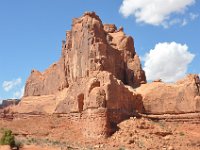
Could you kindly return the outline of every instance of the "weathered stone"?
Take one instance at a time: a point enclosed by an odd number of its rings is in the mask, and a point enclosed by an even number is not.
[[[143,98],[143,102],[145,110],[146,113],[151,114],[167,114],[165,113],[174,114],[186,113],[195,112],[199,112],[200,110],[200,101],[199,90],[200,90],[198,82],[198,76],[196,75],[188,75],[187,77],[181,80],[180,80],[176,83],[172,83],[154,82],[142,85],[137,90],[137,92],[141,94]]]
[[[83,134],[90,137],[97,137],[106,136],[112,133],[116,128],[117,123],[139,112],[142,113],[144,110],[140,95],[134,92],[133,88],[137,87],[146,82],[145,74],[141,67],[141,63],[135,51],[133,38],[125,35],[121,27],[118,31],[115,25],[107,24],[103,25],[99,17],[93,12],[86,12],[82,17],[74,19],[73,18],[72,29],[66,32],[66,40],[62,42],[62,52],[60,60],[42,73],[38,71],[33,70],[26,84],[24,97],[19,105],[13,109],[14,112],[36,114],[55,114],[68,114],[75,115],[74,119],[82,122]],[[95,124],[98,120],[98,126]],[[79,114],[78,116],[74,114]]]
[[[0,103],[0,109],[4,109],[4,108],[17,105],[20,101],[19,99],[6,99],[8,100],[3,100],[1,105]]]
[[[122,121],[140,113],[153,114],[176,114],[194,112],[200,112],[200,78],[196,75],[190,75],[176,83],[165,83],[160,80],[146,84],[146,80],[145,73],[142,69],[139,57],[135,51],[133,38],[124,34],[123,28],[117,29],[115,25],[107,24],[103,25],[99,17],[93,12],[86,12],[82,17],[73,19],[72,29],[66,32],[66,40],[62,42],[62,51],[60,60],[42,73],[34,69],[27,81],[25,89],[25,93],[23,98],[19,105],[12,109],[13,112],[21,113],[40,114],[52,114],[67,115],[72,120],[81,125],[82,134],[88,137],[97,138],[110,135],[117,129],[117,124]],[[141,128],[150,128],[150,126],[143,124]]]
[[[104,109],[107,117],[107,127],[112,126],[110,124],[115,125],[121,121],[128,118],[133,115],[137,112],[143,113],[144,110],[140,95],[137,94],[131,91],[119,80],[115,78],[112,74],[105,71],[103,71],[97,74],[96,78],[92,78],[92,80],[88,78],[81,79],[76,81],[73,85],[69,87],[66,98],[58,104],[56,110],[55,108],[55,113],[73,113],[84,112],[89,110],[98,109]]]
[[[108,33],[112,33],[116,31],[117,29],[117,27],[113,24],[104,24],[103,27],[104,27],[104,31],[106,31]]]
[[[85,78],[89,77],[94,76],[93,71],[107,71],[113,74],[116,78],[120,79],[123,83],[135,87],[139,86],[141,82],[146,82],[145,74],[141,67],[141,64],[139,58],[136,54],[134,46],[133,38],[124,34],[123,30],[117,31],[115,25],[103,25],[99,17],[94,13],[86,12],[83,17],[79,18],[73,20],[72,29],[71,31],[67,31],[66,36],[66,41],[63,41],[62,50],[62,56],[60,60],[49,68],[45,72],[41,73],[39,71],[33,70],[26,84],[24,96],[38,96],[43,95],[54,94],[59,91],[62,90],[75,82],[78,78]]]
[[[64,88],[68,87],[68,83],[66,77],[64,69],[64,60],[62,57],[58,62],[50,66],[49,70],[48,68],[44,73],[42,73],[36,70],[32,70],[31,74],[26,83],[24,96],[26,97],[29,96],[39,96],[43,95],[54,94],[59,91],[63,90]]]

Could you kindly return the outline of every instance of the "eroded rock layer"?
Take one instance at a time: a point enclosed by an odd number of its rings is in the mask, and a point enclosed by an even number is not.
[[[136,53],[134,47],[134,42],[132,37],[126,36],[122,29],[117,30],[116,25],[103,25],[101,21],[98,16],[94,13],[86,13],[81,17],[73,20],[72,29],[66,33],[66,43],[64,40],[63,42],[61,59],[44,72],[40,73],[39,71],[33,70],[30,77],[27,81],[25,91],[25,97],[30,96],[38,96],[43,95],[54,94],[59,91],[73,84],[77,79],[90,77],[94,75],[94,71],[108,71],[125,84],[135,87],[139,86],[141,82],[145,83],[146,81],[145,74],[141,67],[141,64],[139,58]]]
[[[198,75],[190,75],[176,83],[164,83],[160,80],[146,84],[146,79],[144,71],[142,70],[140,60],[135,51],[133,38],[124,34],[122,26],[118,29],[114,24],[103,24],[98,16],[94,13],[87,12],[82,17],[74,19],[72,25],[72,29],[66,32],[66,39],[62,45],[62,52],[60,60],[56,63],[50,66],[47,70],[42,73],[34,69],[26,83],[25,92],[24,96],[19,104],[11,110],[15,113],[22,114],[45,114],[64,115],[69,121],[81,126],[82,135],[94,138],[107,136],[113,133],[117,128],[117,124],[131,116],[137,115],[140,113],[156,115],[171,114],[176,114],[200,112],[200,81]]]
[[[137,89],[137,92],[141,94],[143,98],[143,102],[145,110],[145,113],[150,114],[174,114],[189,113],[200,112],[200,81],[198,75],[189,75],[184,78],[184,79],[180,80],[175,83],[164,83],[160,81],[158,82],[154,82],[142,85],[142,86]]]
[[[27,81],[24,96],[21,102],[17,107],[13,109],[15,112],[23,114],[27,113],[32,114],[68,114],[69,118],[72,120],[76,118],[82,123],[83,135],[91,137],[97,137],[106,136],[112,133],[117,128],[116,124],[138,112],[143,113],[144,111],[141,95],[134,92],[133,88],[140,86],[142,83],[146,83],[146,79],[144,71],[142,70],[140,60],[135,51],[133,38],[124,34],[123,28],[116,29],[118,28],[112,24],[107,24],[103,25],[99,17],[94,12],[88,12],[79,18],[73,19],[72,28],[71,30],[66,32],[66,41],[63,41],[61,57],[59,61],[42,73],[36,70],[32,71],[30,76]]]

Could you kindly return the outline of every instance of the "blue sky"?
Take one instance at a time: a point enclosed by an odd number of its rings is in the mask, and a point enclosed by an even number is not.
[[[0,3],[0,86],[0,99],[19,97],[26,81],[32,69],[43,71],[51,64],[59,59],[61,51],[61,42],[65,37],[65,31],[71,29],[72,18],[79,17],[86,11],[95,11],[100,17],[104,23],[114,23],[118,27],[123,26],[126,34],[133,36],[135,41],[135,47],[138,54],[143,59],[143,65],[148,73],[149,80],[153,79],[152,74],[154,73],[156,77],[160,77],[167,81],[173,81],[183,76],[184,72],[191,73],[200,73],[200,42],[199,38],[200,32],[200,2],[196,0],[178,0],[172,5],[166,5],[166,1],[162,4],[156,4],[155,0],[151,0],[151,4],[147,3],[140,3],[139,0],[89,0],[85,1],[81,0],[28,0],[1,0]],[[160,66],[167,66],[164,72],[159,70]],[[163,7],[168,7],[166,14],[165,8],[159,9],[159,5]],[[169,71],[176,73],[174,79]],[[149,11],[148,6],[155,8]],[[182,65],[178,71],[176,68]],[[159,42],[161,47],[159,50]],[[155,15],[160,13],[160,16]],[[155,56],[155,51],[158,56]]]

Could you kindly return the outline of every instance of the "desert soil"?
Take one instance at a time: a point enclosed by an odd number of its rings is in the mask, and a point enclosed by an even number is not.
[[[146,118],[142,118],[138,119],[133,117],[118,124],[118,130],[114,134],[109,137],[105,139],[88,139],[82,136],[80,129],[73,121],[69,122],[66,117],[50,116],[31,116],[27,117],[21,117],[10,120],[0,119],[0,137],[5,129],[11,129],[16,137],[16,140],[20,141],[24,146],[20,150],[58,150],[79,149],[92,150],[90,149],[129,150],[133,149],[136,150],[200,150],[200,122],[198,119],[194,120],[165,120],[167,119],[159,120],[151,120]],[[6,147],[1,147],[0,150],[6,150]]]

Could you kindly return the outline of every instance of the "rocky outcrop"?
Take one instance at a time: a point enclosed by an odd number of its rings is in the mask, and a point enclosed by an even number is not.
[[[129,118],[130,116],[134,115],[138,112],[143,113],[144,111],[141,96],[133,91],[133,89],[129,86],[124,85],[122,81],[117,79],[114,75],[106,71],[102,71],[95,74],[97,75],[90,78],[82,78],[78,79],[70,86],[62,91],[55,93],[57,94],[38,96],[32,96],[24,97],[22,101],[13,111],[19,113],[26,114],[24,113],[31,114],[69,114],[69,118],[73,120],[74,118],[73,116],[77,116],[77,114],[82,114],[75,117],[82,122],[83,133],[85,136],[95,138],[109,135],[115,131],[118,123],[125,119]],[[88,128],[89,125],[92,128]],[[95,123],[98,121],[98,124]]]
[[[20,101],[19,99],[6,99],[8,100],[3,100],[1,105],[0,103],[0,109],[2,109],[8,107],[17,105]]]
[[[110,110],[122,110],[127,113],[131,113],[135,110],[142,112],[143,110],[142,104],[141,101],[141,97],[137,94],[130,91],[123,83],[123,82],[115,78],[112,74],[105,71],[102,71],[92,78],[83,78],[76,81],[73,85],[74,86],[70,86],[67,92],[65,100],[61,101],[60,102],[57,107],[55,111],[57,113],[81,112],[88,109],[91,109],[106,108]]]
[[[142,86],[137,89],[137,92],[141,94],[143,98],[143,102],[145,110],[145,113],[150,114],[179,114],[183,113],[200,112],[200,82],[198,75],[189,75],[183,79],[176,82],[177,83],[172,83],[154,82],[142,85]]]
[[[24,97],[18,106],[13,109],[13,112],[24,114],[24,113],[35,114],[56,114],[60,115],[67,114],[70,120],[76,120],[77,122],[81,122],[83,134],[89,137],[98,137],[110,135],[116,128],[119,122],[139,112],[142,113],[144,112],[142,101],[142,97],[132,89],[135,88],[146,82],[145,74],[141,67],[140,59],[139,58],[135,51],[133,38],[125,34],[122,27],[118,29],[114,24],[107,24],[103,25],[99,17],[93,12],[86,12],[82,17],[74,19],[73,18],[72,29],[66,32],[66,41],[63,41],[62,48],[62,52],[60,60],[42,73],[36,70],[33,70],[26,83]]]
[[[68,87],[68,83],[65,75],[64,66],[64,58],[61,58],[58,62],[50,66],[46,71],[42,73],[36,70],[32,70],[31,74],[26,83],[24,97],[33,96],[39,96],[53,94],[57,93],[57,92],[62,90],[67,87]]]
[[[38,96],[43,95],[54,94],[59,91],[73,84],[77,79],[81,78],[85,78],[93,76],[95,71],[108,71],[125,84],[135,87],[139,86],[141,82],[146,82],[145,74],[141,67],[140,61],[135,51],[133,38],[129,36],[126,36],[123,30],[117,30],[116,26],[107,24],[103,25],[99,17],[94,13],[85,13],[82,17],[73,19],[72,30],[66,32],[66,43],[64,40],[63,42],[61,59],[44,72],[40,73],[39,71],[33,70],[26,84],[24,96]]]
[[[200,112],[200,81],[198,75],[190,75],[176,83],[164,83],[159,79],[151,83],[146,84],[146,79],[145,74],[141,67],[140,59],[136,53],[134,46],[134,41],[132,37],[125,35],[121,26],[118,30],[114,24],[103,24],[98,16],[94,13],[86,12],[82,17],[74,19],[72,25],[72,29],[66,32],[66,39],[62,44],[62,51],[60,60],[51,66],[44,72],[33,70],[26,83],[25,92],[21,102],[16,107],[12,109],[12,112],[22,114],[46,114],[66,116],[71,121],[81,126],[80,129],[84,136],[95,138],[109,135],[116,131],[118,123],[126,119],[139,113],[156,115],[163,114],[176,114],[196,112]]]

